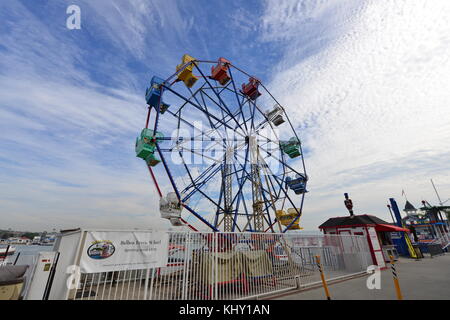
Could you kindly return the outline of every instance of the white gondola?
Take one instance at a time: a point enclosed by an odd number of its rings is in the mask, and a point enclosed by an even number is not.
[[[175,192],[169,192],[166,197],[160,197],[160,211],[161,217],[170,221],[173,226],[179,226],[183,225],[181,218],[181,213],[184,207],[180,203]]]
[[[283,110],[280,105],[276,104],[272,110],[266,112],[265,114],[269,121],[270,121],[276,126],[278,126],[285,122],[285,121],[282,115],[283,111]]]

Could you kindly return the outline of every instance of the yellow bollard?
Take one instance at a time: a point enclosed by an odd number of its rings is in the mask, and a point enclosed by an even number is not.
[[[398,300],[403,300],[403,299],[399,283],[395,267],[393,257],[394,256],[390,255],[390,259],[391,267],[393,275],[394,284],[395,286],[397,297]]]
[[[327,299],[327,300],[331,300],[330,294],[328,288],[327,283],[324,276],[322,268],[320,261],[320,256],[318,255],[316,255],[316,261],[321,277],[322,282],[325,292]]]

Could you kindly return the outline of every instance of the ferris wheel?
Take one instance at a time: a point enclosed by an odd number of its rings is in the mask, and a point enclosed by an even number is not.
[[[176,72],[165,79],[154,76],[145,95],[148,109],[145,126],[135,144],[136,156],[145,160],[160,198],[160,212],[162,217],[169,219],[173,226],[186,225],[195,230],[203,226],[213,231],[230,232],[283,232],[301,229],[299,222],[302,212],[308,178],[306,174],[301,142],[285,110],[258,79],[248,74],[223,58],[213,61],[198,60],[185,54],[180,65],[176,66]]]

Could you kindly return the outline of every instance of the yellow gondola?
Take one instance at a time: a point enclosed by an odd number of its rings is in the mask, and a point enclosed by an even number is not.
[[[188,88],[191,88],[195,83],[198,79],[198,77],[194,76],[192,72],[193,72],[193,68],[196,63],[197,62],[193,62],[189,64],[178,74],[178,81],[183,81]],[[182,58],[182,63],[176,67],[176,71],[182,69],[185,64],[196,60],[196,59],[187,54],[184,54]]]
[[[294,208],[290,208],[287,210],[287,214],[284,210],[276,210],[276,217],[278,221],[280,221],[281,224],[288,227],[297,216],[297,212]],[[293,223],[289,229],[290,230],[299,230],[303,229],[303,228],[299,226],[299,222],[300,218]]]

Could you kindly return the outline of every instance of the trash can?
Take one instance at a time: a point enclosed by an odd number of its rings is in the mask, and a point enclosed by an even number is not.
[[[21,266],[8,265],[0,267],[0,300],[19,300],[25,280],[24,275],[28,267],[27,265]]]

